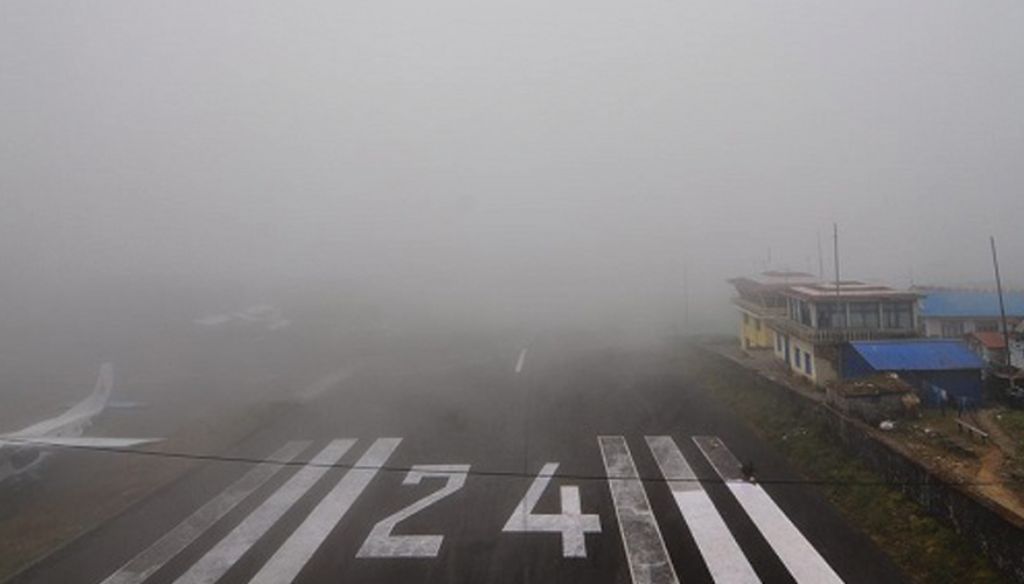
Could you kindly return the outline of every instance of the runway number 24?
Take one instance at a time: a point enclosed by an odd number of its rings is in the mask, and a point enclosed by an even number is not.
[[[437,557],[443,540],[443,535],[393,535],[397,524],[458,491],[465,485],[470,465],[416,465],[410,469],[403,481],[404,485],[417,485],[424,479],[445,479],[444,483],[440,488],[379,522],[375,525],[357,553],[357,557],[371,558],[394,557]],[[538,514],[533,511],[557,471],[558,463],[547,463],[542,468],[501,530],[508,533],[559,533],[562,537],[563,557],[586,558],[585,533],[601,533],[600,519],[597,514],[582,514],[579,488],[575,486],[560,487],[561,514]]]

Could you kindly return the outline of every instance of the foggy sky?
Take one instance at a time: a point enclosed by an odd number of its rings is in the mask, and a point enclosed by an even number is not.
[[[0,4],[0,256],[5,278],[4,309],[71,302],[79,294],[185,289],[238,298],[336,290],[434,310],[527,319],[567,312],[608,318],[677,319],[685,265],[695,313],[719,304],[726,277],[765,267],[770,246],[773,266],[818,271],[817,233],[829,254],[832,221],[841,224],[844,277],[889,279],[898,284],[989,282],[988,234],[998,237],[1007,280],[1024,286],[1024,163],[1024,5],[1014,1],[742,2],[555,0],[236,2],[6,1]]]

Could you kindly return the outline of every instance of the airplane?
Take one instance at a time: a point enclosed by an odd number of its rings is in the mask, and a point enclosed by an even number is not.
[[[282,329],[290,325],[291,321],[283,317],[281,310],[269,305],[261,304],[248,307],[243,310],[225,314],[210,315],[195,319],[194,323],[206,326],[217,326],[233,324],[251,324],[264,325],[267,330],[277,330]]]
[[[113,366],[109,363],[103,363],[96,386],[90,396],[59,416],[41,421],[19,431],[0,435],[0,483],[12,477],[23,474],[37,467],[50,453],[53,448],[127,448],[159,441],[163,438],[135,438],[89,437],[82,436],[85,428],[91,425],[92,419],[107,408],[113,385]]]

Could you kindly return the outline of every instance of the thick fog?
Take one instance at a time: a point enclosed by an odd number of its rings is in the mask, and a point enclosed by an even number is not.
[[[5,321],[29,330],[45,321],[99,327],[114,312],[185,319],[245,302],[340,303],[382,319],[420,318],[440,322],[678,326],[688,319],[711,328],[729,293],[724,278],[773,266],[819,272],[818,239],[831,275],[831,223],[840,224],[843,276],[908,284],[990,283],[989,234],[997,236],[1007,281],[1024,284],[1021,185],[1024,181],[1024,5],[1015,1],[785,2],[438,0],[430,2],[61,2],[34,0],[0,4],[0,243]]]

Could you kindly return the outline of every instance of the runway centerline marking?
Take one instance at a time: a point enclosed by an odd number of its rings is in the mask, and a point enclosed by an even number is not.
[[[633,584],[678,584],[679,581],[625,438],[621,436],[599,436],[598,440],[632,580]]]
[[[744,554],[675,442],[668,436],[647,436],[646,441],[661,472],[707,566],[713,580],[717,583],[739,583],[748,584],[761,582]]]
[[[524,348],[520,351],[515,368],[515,373],[517,374],[521,373],[524,367],[528,349]]]
[[[271,455],[271,461],[256,466],[147,548],[133,558],[113,574],[104,580],[102,584],[140,584],[188,546],[198,537],[272,477],[282,468],[282,462],[290,462],[310,445],[309,441],[290,441]]]
[[[695,436],[693,440],[733,495],[797,582],[811,584],[842,584],[841,579],[760,485],[745,480],[739,461],[717,437]]]
[[[211,584],[217,581],[305,494],[325,475],[331,465],[335,465],[355,443],[355,439],[341,439],[333,441],[313,458],[308,465],[303,467],[198,561],[184,574],[176,580],[176,584]]]
[[[353,467],[342,478],[251,580],[249,584],[280,584],[293,581],[345,515],[401,442],[402,438],[382,438],[375,441]]]

